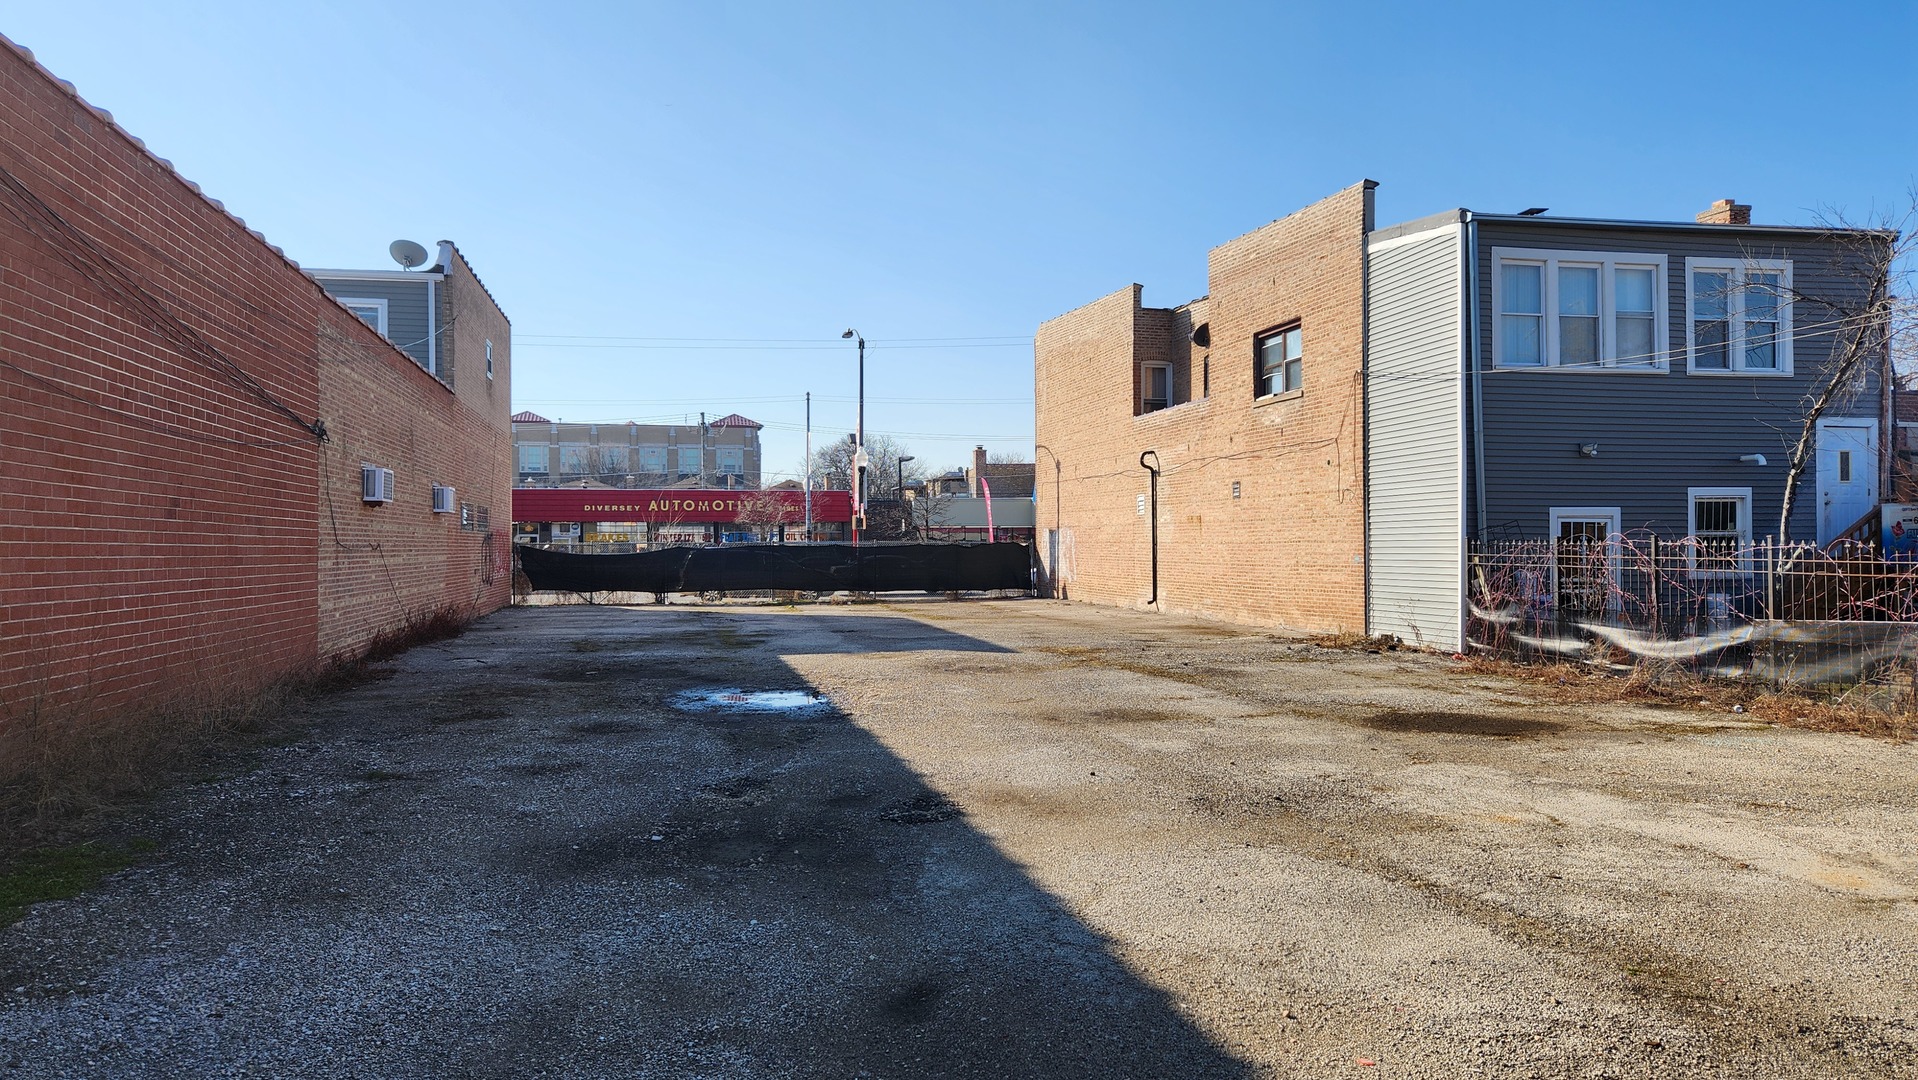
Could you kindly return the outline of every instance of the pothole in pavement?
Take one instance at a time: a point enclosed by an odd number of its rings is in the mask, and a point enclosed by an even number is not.
[[[1472,735],[1513,738],[1546,734],[1563,730],[1562,725],[1545,721],[1472,713],[1433,711],[1405,711],[1391,710],[1375,714],[1363,721],[1366,726],[1385,731]]]
[[[733,687],[681,691],[672,698],[672,706],[683,711],[708,713],[801,716],[816,715],[830,710],[832,706],[828,698],[812,691],[796,690],[765,690],[751,691]]]

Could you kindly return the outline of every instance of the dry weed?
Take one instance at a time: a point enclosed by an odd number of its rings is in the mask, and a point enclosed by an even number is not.
[[[1811,730],[1853,733],[1902,741],[1918,737],[1918,714],[1911,710],[1909,700],[1901,711],[1888,711],[1870,702],[1867,695],[1848,693],[1826,698],[1812,693],[1774,690],[1748,683],[1703,678],[1675,664],[1644,663],[1618,675],[1569,662],[1535,665],[1475,654],[1466,661],[1469,671],[1519,680],[1533,686],[1542,699],[1553,704],[1588,704],[1640,702],[1678,707],[1703,707],[1726,712],[1739,709],[1752,720]]]

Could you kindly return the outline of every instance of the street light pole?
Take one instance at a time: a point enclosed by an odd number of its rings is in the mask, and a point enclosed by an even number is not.
[[[858,399],[855,436],[852,541],[857,546],[859,532],[865,516],[865,476],[867,464],[863,436],[864,367],[865,340],[855,329],[849,328],[842,335],[842,339],[856,339],[858,352]]]
[[[901,515],[901,525],[900,536],[902,540],[910,539],[911,516],[904,499],[904,483],[903,476],[904,464],[915,459],[914,455],[902,455],[897,458],[898,480],[895,496]]]
[[[804,473],[804,540],[808,543],[813,541],[812,461],[811,396],[809,391],[805,393],[806,429]]]

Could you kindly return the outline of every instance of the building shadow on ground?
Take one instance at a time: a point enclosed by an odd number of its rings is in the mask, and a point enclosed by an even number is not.
[[[749,614],[571,607],[503,611],[448,647],[414,650],[390,677],[334,698],[312,737],[261,771],[156,807],[167,861],[134,883],[112,883],[84,909],[12,927],[23,985],[72,988],[0,1004],[0,1050],[16,1035],[35,1046],[23,1075],[281,1074],[631,1077],[1244,1077],[1251,1071],[1123,963],[1111,943],[1067,910],[905,762],[816,693],[785,697],[787,708],[737,707],[699,691],[793,690],[808,685],[780,654],[924,649],[1008,651],[913,620],[879,615]]]

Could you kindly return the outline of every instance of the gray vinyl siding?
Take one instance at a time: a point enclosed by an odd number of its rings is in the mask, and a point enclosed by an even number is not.
[[[1545,538],[1551,507],[1619,507],[1623,527],[1679,537],[1688,530],[1687,487],[1752,488],[1754,537],[1777,533],[1788,450],[1798,437],[1804,404],[1830,357],[1831,338],[1812,327],[1831,318],[1801,303],[1794,314],[1794,363],[1791,377],[1687,374],[1686,258],[1790,259],[1795,289],[1802,295],[1855,296],[1861,284],[1838,264],[1836,246],[1812,229],[1800,235],[1723,226],[1675,229],[1537,222],[1477,222],[1478,348],[1483,374],[1485,510],[1482,520],[1489,534]],[[1493,250],[1497,247],[1666,254],[1668,371],[1639,373],[1493,369]],[[1812,539],[1816,532],[1816,477],[1809,467],[1798,490],[1790,531],[1793,539]],[[1881,404],[1875,384],[1835,415],[1876,416]],[[1580,443],[1598,443],[1598,457],[1580,457]],[[1764,467],[1738,461],[1747,454],[1766,455]]]
[[[433,356],[429,349],[428,280],[363,280],[316,278],[329,294],[341,298],[385,299],[388,307],[387,337],[423,367],[431,372]]]
[[[1449,650],[1460,649],[1464,470],[1462,405],[1463,291],[1462,229],[1455,224],[1383,245],[1376,239],[1367,264],[1366,370],[1367,522],[1367,631]]]

